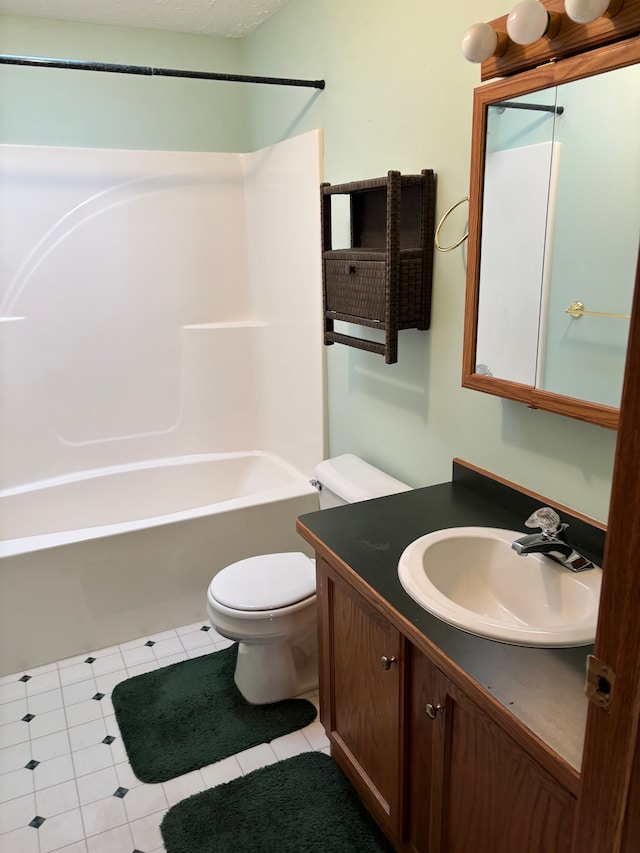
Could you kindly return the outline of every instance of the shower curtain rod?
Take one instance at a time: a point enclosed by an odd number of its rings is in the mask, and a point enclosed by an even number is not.
[[[162,68],[98,62],[8,55],[0,55],[0,64],[52,68],[70,69],[147,76],[159,76],[263,84],[316,88],[321,90],[325,88],[325,80],[309,80],[254,76]]]
[[[515,109],[552,112],[562,116],[565,107],[560,106],[546,105],[530,103],[523,103],[512,101],[504,101],[502,102],[497,102],[491,106],[504,109]]]

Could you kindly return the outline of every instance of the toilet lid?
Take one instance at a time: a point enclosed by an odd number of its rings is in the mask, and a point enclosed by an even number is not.
[[[220,571],[213,579],[210,586],[210,595],[222,605],[238,610],[255,611],[282,608],[296,603],[314,594],[316,589],[315,574],[315,562],[300,552],[288,552],[253,557],[231,564]]]

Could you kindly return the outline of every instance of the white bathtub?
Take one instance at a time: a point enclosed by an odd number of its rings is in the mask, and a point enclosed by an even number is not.
[[[0,674],[10,673],[205,618],[206,589],[213,575],[230,562],[258,554],[284,550],[306,550],[295,532],[296,515],[318,508],[317,494],[310,485],[308,473],[301,474],[273,454],[255,453],[186,456],[92,471],[0,492]]]

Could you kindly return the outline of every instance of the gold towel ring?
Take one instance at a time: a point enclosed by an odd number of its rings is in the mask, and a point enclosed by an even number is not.
[[[465,235],[452,245],[447,247],[442,247],[439,242],[439,233],[444,223],[451,213],[460,205],[469,201],[469,197],[466,196],[451,206],[442,217],[435,231],[434,240],[435,248],[441,252],[448,252],[460,246],[468,237],[468,231],[464,234]]]

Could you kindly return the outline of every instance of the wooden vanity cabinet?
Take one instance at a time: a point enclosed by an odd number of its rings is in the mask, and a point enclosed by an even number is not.
[[[570,849],[575,798],[462,691],[437,670],[427,658],[412,648],[410,673],[411,719],[407,756],[409,784],[407,840],[411,851],[446,853],[561,853]],[[430,778],[426,784],[431,803],[429,819],[424,820],[422,768],[426,767],[423,741],[431,755]],[[435,715],[426,712],[427,702]]]
[[[321,717],[331,743],[331,754],[355,786],[364,802],[390,838],[398,837],[400,829],[400,808],[402,787],[401,766],[403,725],[401,688],[403,676],[401,665],[401,636],[386,619],[323,561],[318,557],[317,566],[321,608],[320,679]]]
[[[394,625],[382,602],[363,582],[317,554],[320,654],[320,714],[331,744],[331,752],[397,850],[406,853],[563,853],[570,848],[575,799],[572,793],[517,740],[475,702],[420,649]]]

